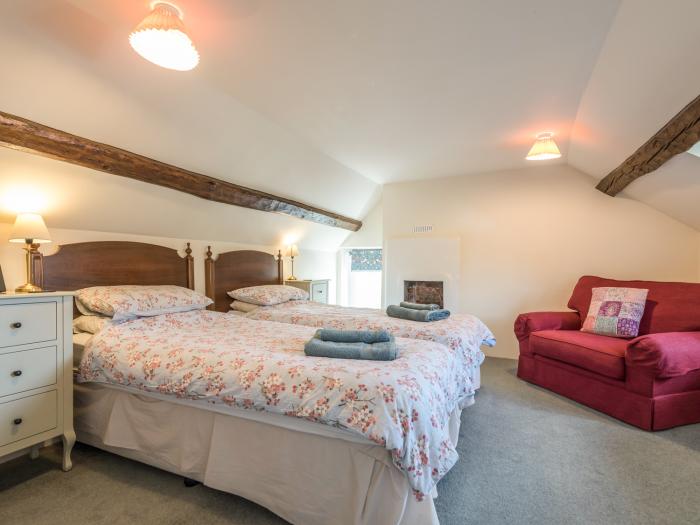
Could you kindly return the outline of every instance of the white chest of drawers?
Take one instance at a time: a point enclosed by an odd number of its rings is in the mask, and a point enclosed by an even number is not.
[[[72,295],[64,292],[48,292],[35,294],[0,294],[0,457],[32,446],[32,456],[38,454],[38,447],[46,440],[61,436],[63,440],[63,470],[69,470],[72,466],[70,455],[75,439],[73,424],[72,351],[72,318],[73,308]]]
[[[309,293],[309,298],[311,301],[328,304],[329,298],[328,300],[329,287],[329,279],[318,279],[316,280],[288,280],[284,281],[285,285],[297,287]]]

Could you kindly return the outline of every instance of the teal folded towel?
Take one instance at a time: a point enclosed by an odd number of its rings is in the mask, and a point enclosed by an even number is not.
[[[421,322],[429,322],[447,319],[450,315],[450,311],[445,309],[435,310],[419,310],[407,308],[395,305],[391,305],[387,307],[386,312],[388,316],[392,317]]]
[[[391,342],[395,339],[385,330],[372,331],[368,330],[344,330],[323,328],[316,331],[314,337],[323,341],[327,341],[347,343],[365,343],[369,344],[387,342]]]
[[[388,361],[398,358],[398,349],[395,342],[382,342],[370,344],[360,342],[348,343],[327,341],[323,341],[315,337],[305,344],[304,351],[307,356],[348,359]]]
[[[437,310],[441,307],[437,304],[424,304],[409,302],[405,302],[401,301],[399,305],[400,307],[418,310]]]

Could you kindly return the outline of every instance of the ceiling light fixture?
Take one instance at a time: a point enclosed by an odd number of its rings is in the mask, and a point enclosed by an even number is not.
[[[132,48],[145,59],[159,66],[169,69],[180,71],[192,70],[199,62],[199,55],[185,29],[182,12],[179,8],[168,2],[158,0],[151,3],[151,11],[131,33],[129,39]]]
[[[535,142],[526,157],[526,160],[544,160],[560,158],[561,154],[553,138],[553,133],[549,132],[538,133]]]

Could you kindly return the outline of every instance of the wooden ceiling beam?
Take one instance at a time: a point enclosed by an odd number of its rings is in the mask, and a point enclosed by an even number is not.
[[[36,154],[103,172],[169,188],[209,200],[262,211],[280,213],[325,225],[356,231],[363,225],[361,221],[350,218],[296,201],[255,190],[205,175],[193,172],[118,148],[84,138],[0,111],[0,145],[15,150]]]
[[[700,140],[700,95],[675,116],[652,137],[621,164],[600,181],[596,188],[609,195],[614,196],[636,179],[657,169],[675,155],[685,152]]]

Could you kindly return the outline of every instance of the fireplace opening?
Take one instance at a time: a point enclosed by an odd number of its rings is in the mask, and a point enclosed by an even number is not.
[[[404,301],[413,302],[421,304],[438,304],[440,308],[444,308],[443,281],[426,281],[404,280]]]

